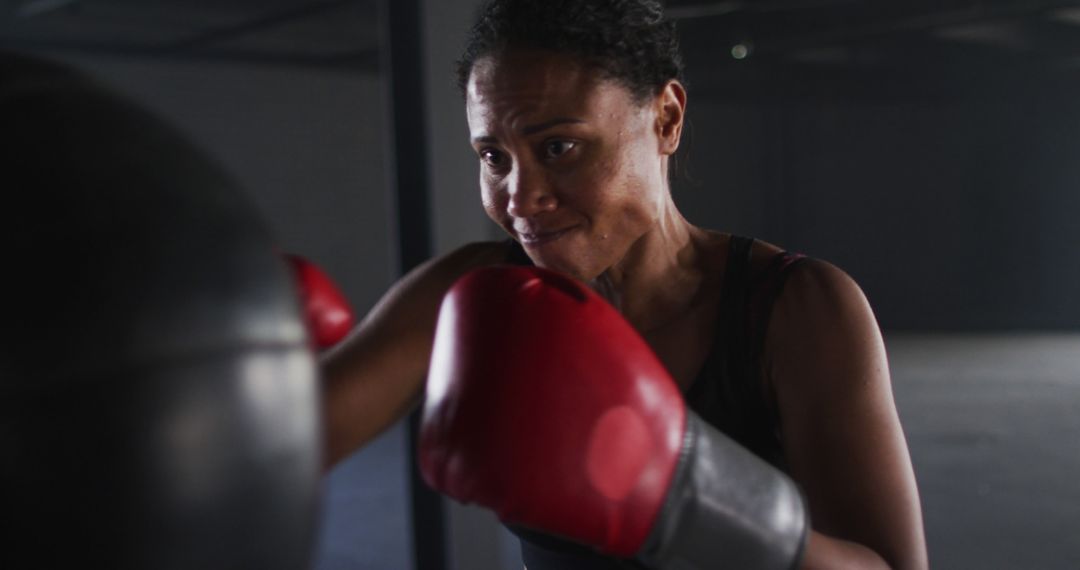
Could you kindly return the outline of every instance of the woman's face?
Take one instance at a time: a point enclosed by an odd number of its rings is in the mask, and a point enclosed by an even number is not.
[[[473,146],[481,161],[480,179],[484,209],[491,218],[522,244],[534,262],[589,281],[621,260],[633,245],[655,227],[668,196],[665,159],[677,146],[664,131],[665,113],[662,97],[638,104],[628,89],[567,56],[536,51],[512,51],[495,58],[482,58],[475,63],[467,89],[467,115]]]

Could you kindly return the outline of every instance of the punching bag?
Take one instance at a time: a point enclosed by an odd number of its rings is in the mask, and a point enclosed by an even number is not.
[[[2,526],[1,568],[218,569],[298,570],[309,567],[320,473],[317,371],[287,269],[251,205],[220,168],[164,122],[74,72],[24,57],[0,54],[0,252],[4,269],[0,277],[0,506]]]

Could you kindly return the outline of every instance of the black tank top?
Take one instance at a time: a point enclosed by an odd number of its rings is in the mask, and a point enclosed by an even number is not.
[[[787,471],[780,439],[778,415],[773,404],[775,397],[767,392],[761,369],[761,353],[772,307],[792,269],[805,256],[783,252],[776,254],[763,270],[755,271],[752,263],[753,239],[732,235],[724,275],[713,343],[704,365],[684,395],[688,406],[703,419],[757,455],[783,471]],[[590,547],[519,527],[509,527],[521,540],[522,558],[529,570],[645,570],[645,566],[633,560],[624,560],[602,555]],[[532,264],[520,245],[514,241],[509,263]]]

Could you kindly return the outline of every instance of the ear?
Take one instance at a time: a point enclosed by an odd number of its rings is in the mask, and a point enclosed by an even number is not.
[[[661,154],[672,155],[678,149],[684,122],[687,99],[686,90],[678,80],[669,80],[655,99],[656,111],[656,131],[659,141]]]

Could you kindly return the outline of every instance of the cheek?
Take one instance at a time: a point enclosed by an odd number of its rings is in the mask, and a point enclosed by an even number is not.
[[[480,184],[482,206],[487,214],[492,220],[500,223],[508,217],[507,210],[508,195],[504,192],[500,192],[494,187],[482,178]]]
[[[613,162],[604,174],[606,191],[597,194],[596,199],[604,203],[598,205],[615,214],[619,223],[635,226],[653,221],[658,216],[657,205],[658,192],[663,191],[663,184],[653,178],[649,169],[649,156],[639,153],[631,152],[623,155],[620,160]]]
[[[635,143],[629,146],[623,156],[622,172],[633,182],[644,185],[651,189],[659,190],[665,186],[663,178],[662,157],[657,151],[656,139],[646,132],[636,137]]]
[[[622,210],[632,203],[637,192],[633,177],[626,170],[622,160],[610,156],[595,162],[583,169],[577,170],[574,174],[559,181],[559,185],[567,190],[560,193],[560,201],[563,206],[601,217],[610,217],[621,214]]]
[[[625,154],[619,171],[620,177],[618,185],[622,192],[628,209],[637,210],[627,215],[636,214],[652,220],[659,215],[659,206],[667,187],[662,172],[662,168],[659,158],[655,152],[650,152],[650,148],[644,145],[637,145]]]

